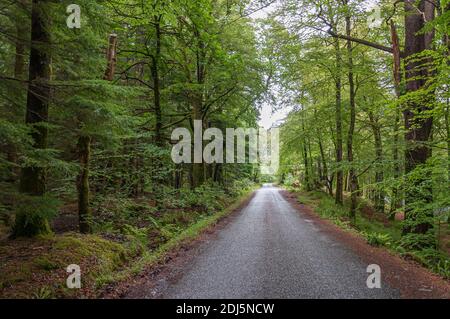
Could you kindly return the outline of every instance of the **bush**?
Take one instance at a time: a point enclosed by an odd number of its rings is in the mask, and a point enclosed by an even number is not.
[[[391,236],[387,234],[377,233],[368,233],[364,232],[363,234],[367,241],[369,245],[377,247],[385,246],[388,247],[391,245],[392,240]]]
[[[415,251],[410,254],[419,262],[423,265],[429,268],[435,272],[448,279],[450,279],[450,258],[443,253],[431,248],[427,248],[419,251]]]
[[[61,202],[55,198],[49,195],[39,196],[30,196],[22,195],[16,209],[15,224],[13,228],[13,233],[14,237],[31,237],[42,234],[47,234],[51,232],[49,223],[48,221],[56,215],[61,204]]]
[[[128,244],[132,254],[139,254],[143,252],[147,247],[149,243],[148,238],[148,229],[144,228],[139,228],[129,225],[124,225],[123,230],[123,232],[126,236],[129,241]]]
[[[431,232],[425,234],[409,233],[401,238],[399,243],[399,247],[407,251],[418,251],[429,248],[436,248],[436,239],[433,233]]]

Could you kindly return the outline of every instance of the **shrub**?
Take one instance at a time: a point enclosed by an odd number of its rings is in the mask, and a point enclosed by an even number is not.
[[[417,251],[422,250],[428,248],[436,248],[436,239],[433,233],[430,232],[426,234],[411,233],[407,234],[401,238],[399,243],[399,247],[407,251]]]
[[[364,232],[363,234],[367,241],[369,245],[377,247],[383,246],[387,246],[387,247],[391,245],[392,239],[390,235],[389,234],[375,233],[368,233]]]
[[[129,225],[124,225],[122,232],[124,233],[129,241],[128,245],[133,253],[136,254],[140,253],[146,249],[149,243],[148,238],[148,229],[144,228],[139,228]]]
[[[429,268],[435,272],[446,278],[450,278],[450,259],[448,256],[441,252],[431,248],[427,248],[422,250],[412,252],[411,255],[419,262],[423,265]]]

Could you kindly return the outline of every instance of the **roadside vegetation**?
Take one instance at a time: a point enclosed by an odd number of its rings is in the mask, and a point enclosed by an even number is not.
[[[0,298],[96,298],[107,285],[112,285],[140,273],[144,268],[162,260],[165,254],[197,238],[200,234],[236,209],[242,201],[248,197],[257,186],[251,181],[238,182],[232,190],[225,192],[216,186],[206,185],[193,193],[180,191],[165,198],[172,203],[164,202],[166,209],[156,211],[151,205],[140,202],[120,200],[101,213],[94,215],[93,223],[95,227],[92,235],[84,235],[74,232],[42,235],[31,239],[23,238],[12,241],[1,241],[0,246]],[[65,269],[72,264],[80,265],[82,275],[82,289],[67,289],[66,280],[69,275]],[[109,219],[104,218],[105,214],[111,215]]]
[[[354,232],[365,238],[368,244],[377,247],[384,247],[397,254],[405,258],[411,259],[446,279],[450,279],[450,228],[448,224],[443,224],[439,225],[440,229],[439,238],[429,238],[429,242],[422,245],[418,244],[417,238],[402,236],[402,232],[403,222],[400,214],[398,219],[388,219],[384,214],[378,213],[370,202],[362,199],[358,203],[356,220],[351,219],[351,202],[347,195],[344,198],[344,205],[337,205],[332,197],[325,192],[319,190],[315,191],[307,191],[298,187],[286,186],[289,191],[295,194],[299,203],[312,208],[316,214],[322,218],[330,221],[339,227],[347,231]],[[439,243],[436,247],[429,243]]]

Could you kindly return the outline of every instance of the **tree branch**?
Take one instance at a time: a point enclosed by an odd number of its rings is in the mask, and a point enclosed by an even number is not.
[[[393,48],[385,46],[375,43],[365,40],[348,36],[338,34],[331,30],[328,30],[327,33],[331,35],[331,36],[335,38],[347,40],[357,43],[365,45],[379,50],[387,52],[393,54],[394,52]]]

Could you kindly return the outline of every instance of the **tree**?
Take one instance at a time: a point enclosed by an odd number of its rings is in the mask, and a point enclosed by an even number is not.
[[[31,23],[31,35],[29,73],[29,83],[27,100],[26,117],[25,122],[31,127],[32,131],[31,135],[33,142],[33,147],[38,155],[47,148],[48,143],[47,139],[48,133],[48,107],[50,98],[51,60],[51,37],[49,31],[49,25],[48,6],[50,1],[44,0],[33,0],[32,4]],[[32,196],[44,196],[46,188],[46,172],[44,167],[37,164],[25,166],[22,170],[20,181],[20,191],[25,194]],[[48,221],[44,216],[30,212],[22,212],[16,216],[13,236],[17,237],[22,236],[32,236],[49,232],[50,230]]]

